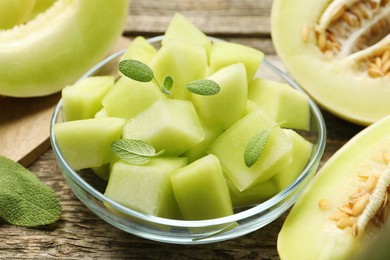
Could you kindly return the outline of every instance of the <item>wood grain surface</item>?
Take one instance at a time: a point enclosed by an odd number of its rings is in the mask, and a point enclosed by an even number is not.
[[[61,219],[53,225],[40,228],[26,228],[13,226],[0,221],[0,259],[45,259],[49,258],[68,259],[248,259],[278,259],[276,244],[278,233],[285,218],[286,214],[267,226],[246,236],[219,243],[191,246],[165,244],[142,239],[117,229],[106,223],[87,209],[76,197],[67,185],[56,164],[52,150],[48,149],[28,168],[33,172],[45,183],[54,189],[59,197],[63,209]],[[148,0],[133,0],[131,5],[124,35],[130,39],[138,35],[147,37],[162,34],[166,28],[173,14],[178,11],[182,13],[209,35],[216,36],[231,41],[242,43],[262,50],[270,60],[282,68],[283,66],[278,58],[272,45],[269,19],[272,0],[162,0],[158,1]],[[328,113],[323,111],[328,133],[326,150],[320,166],[339,148],[363,127],[343,121]]]

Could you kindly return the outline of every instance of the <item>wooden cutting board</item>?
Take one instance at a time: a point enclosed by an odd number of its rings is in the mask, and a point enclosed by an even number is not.
[[[18,98],[4,97],[0,96],[0,154],[18,162],[27,167],[45,151],[50,147],[49,134],[50,120],[54,109],[60,98],[60,92],[49,96],[30,98]],[[129,38],[121,37],[113,49],[110,53],[114,52],[127,47],[130,42]],[[112,68],[104,68],[104,73],[108,73]]]

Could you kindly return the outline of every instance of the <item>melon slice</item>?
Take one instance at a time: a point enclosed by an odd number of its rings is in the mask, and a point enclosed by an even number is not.
[[[0,0],[0,29],[9,29],[15,26],[23,23],[27,21],[30,14],[33,11],[36,0]]]
[[[190,101],[162,98],[157,101],[151,106],[143,112],[128,121],[123,129],[123,138],[144,140],[153,146],[157,151],[164,150],[164,154],[175,156],[179,155],[202,141],[205,135],[197,116],[194,107]]]
[[[293,77],[313,98],[320,105],[336,115],[349,121],[365,125],[370,124],[385,116],[390,114],[390,64],[389,60],[390,50],[390,1],[374,1],[316,0],[312,1],[298,0],[289,1],[277,0],[273,2],[271,17],[271,32],[276,51]]]
[[[205,34],[197,27],[190,21],[180,13],[175,13],[168,26],[165,32],[163,41],[162,42],[163,46],[167,41],[182,41],[188,44],[194,44],[205,48],[207,54],[209,54],[211,46],[211,42]]]
[[[304,130],[309,130],[310,126],[310,113],[309,98],[304,94],[294,89],[287,84],[260,78],[257,78],[250,83],[248,94],[249,99],[261,105],[272,117],[276,122],[281,123],[282,127]]]
[[[127,119],[134,117],[138,114],[143,111],[147,108],[157,100],[162,97],[160,90],[151,82],[143,83],[145,82],[139,82],[123,76],[117,81],[111,89],[105,96],[102,101],[103,106],[109,116],[114,117],[119,117]]]
[[[89,77],[85,78],[70,86],[65,87],[62,91],[63,115],[64,121],[78,120],[83,119],[93,118],[98,111],[102,109],[102,105],[101,102],[104,96],[108,91],[114,84],[114,76],[97,76],[95,77]]]
[[[148,42],[145,38],[141,36],[137,36],[129,45],[126,50],[121,59],[132,59],[137,60],[145,64],[149,65],[157,53],[157,51],[155,47]]]
[[[172,187],[176,199],[185,220],[201,220],[217,218],[232,215],[233,211],[227,185],[219,162],[218,158],[213,155],[208,155],[174,172],[171,176]]]
[[[57,0],[52,6],[29,22],[11,29],[0,31],[0,94],[10,96],[21,97],[46,95],[57,92],[66,86],[72,84],[105,56],[121,34],[127,17],[130,1],[126,0],[107,1],[103,0],[86,1],[82,0]]]
[[[75,170],[101,166],[109,162],[113,157],[113,153],[111,149],[111,143],[121,137],[122,133],[122,128],[125,123],[125,119],[104,117],[102,118],[98,118],[79,120],[57,123],[53,127],[55,138],[62,155],[69,165]]]
[[[250,82],[254,78],[257,71],[264,56],[263,53],[253,48],[243,45],[235,43],[230,42],[218,41],[214,41],[211,48],[210,57],[210,74],[211,74],[228,65],[239,63],[244,63],[246,69],[248,82]]]
[[[170,179],[172,172],[187,165],[187,159],[176,157],[164,157],[160,158],[154,158],[144,165],[133,165],[120,161],[113,164],[110,174],[110,177],[105,192],[105,196],[127,207],[143,213],[166,218],[177,219],[181,219],[181,214],[174,196]]]
[[[191,98],[200,118],[206,122],[207,124],[214,125],[222,129],[226,129],[228,128],[245,114],[247,104],[248,88],[245,66],[241,62],[224,67],[208,77],[209,80],[213,80],[220,86],[220,90],[218,94],[210,96],[205,96],[194,94],[193,93]]]
[[[279,190],[282,190],[292,183],[302,172],[305,167],[310,159],[311,153],[313,148],[313,144],[306,140],[296,132],[290,129],[284,129],[285,133],[287,134],[291,141],[293,145],[292,152],[292,161],[285,166],[272,178]]]
[[[291,160],[292,143],[286,134],[272,119],[260,106],[259,108],[244,117],[224,132],[210,147],[208,152],[217,156],[220,161],[225,174],[227,175],[240,191],[245,190],[258,183],[268,180],[286,164]],[[249,140],[261,130],[268,129],[274,127],[272,130],[266,146],[262,154],[255,164],[250,167],[247,167],[244,160],[244,152]]]
[[[208,67],[207,66],[207,54],[205,49],[197,45],[179,41],[167,41],[159,50],[154,60],[152,61],[151,66],[153,70],[155,78],[159,84],[163,83],[165,78],[169,76],[173,78],[173,86],[171,90],[172,96],[170,97],[184,99],[189,99],[191,93],[185,89],[186,84],[192,81],[205,78]]]

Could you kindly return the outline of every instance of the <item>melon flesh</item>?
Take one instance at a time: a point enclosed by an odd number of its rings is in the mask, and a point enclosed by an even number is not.
[[[255,164],[250,167],[247,167],[244,160],[244,152],[248,142],[251,138],[261,130],[267,129],[276,125],[275,121],[260,107],[248,114],[223,133],[209,148],[208,152],[215,155],[219,158],[224,172],[236,186],[238,190],[243,191],[256,184],[265,181],[269,179],[286,164],[291,160],[292,143],[284,131],[278,125],[272,129],[266,146],[262,154]]]
[[[139,82],[126,77],[122,76],[114,85],[111,89],[105,96],[102,101],[103,106],[107,114],[112,117],[119,117],[127,119],[134,117],[138,114],[143,111],[156,101],[162,97],[160,90],[151,82],[143,83],[145,82]]]
[[[161,158],[154,158],[144,165],[134,165],[119,161],[113,164],[110,174],[110,177],[105,192],[105,196],[129,208],[148,214],[161,217],[175,219],[181,219],[181,214],[173,193],[170,177],[175,170],[185,166],[187,163],[187,158],[171,157],[163,157]]]
[[[111,143],[121,137],[122,133],[122,128],[125,123],[125,119],[105,117],[102,118],[98,118],[79,120],[57,123],[53,127],[54,136],[64,158],[71,167],[76,170],[94,167],[98,167],[111,161],[113,157],[113,153],[111,149]]]
[[[218,158],[213,155],[208,155],[174,172],[171,176],[171,180],[174,194],[180,209],[183,215],[185,220],[201,220],[217,218],[232,215],[233,211],[228,189]]]
[[[246,110],[248,91],[248,86],[245,67],[243,63],[237,63],[222,68],[206,79],[215,81],[220,87],[220,91],[216,95],[208,96],[193,94],[191,98],[200,118],[208,124],[213,125],[222,129],[227,129],[244,115]]]
[[[137,36],[129,45],[126,50],[121,59],[130,59],[137,60],[145,64],[149,65],[157,53],[157,51],[145,38],[141,36]]]
[[[308,96],[294,89],[287,84],[260,78],[257,78],[250,83],[248,94],[249,99],[261,105],[272,117],[276,122],[281,123],[282,127],[304,130],[310,130],[310,109]]]
[[[313,144],[306,140],[296,132],[290,129],[284,129],[285,132],[290,139],[293,145],[292,152],[292,160],[277,173],[275,175],[272,179],[275,183],[279,190],[282,190],[292,183],[302,172],[305,167],[310,159],[311,153],[313,148]]]
[[[128,121],[123,129],[123,138],[144,140],[153,146],[157,151],[164,150],[164,155],[178,156],[187,150],[193,147],[204,139],[205,134],[201,126],[192,103],[190,101],[162,98],[157,101],[151,106],[143,112]]]
[[[101,102],[104,96],[114,84],[114,76],[97,76],[95,77],[88,77],[83,79],[79,81],[73,85],[65,87],[62,91],[63,115],[64,120],[67,121],[84,119],[93,118],[98,111],[102,109],[102,105]]]

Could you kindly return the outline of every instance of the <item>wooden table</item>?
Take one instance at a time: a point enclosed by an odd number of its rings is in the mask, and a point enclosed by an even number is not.
[[[243,237],[219,243],[203,245],[189,246],[165,244],[142,239],[124,232],[111,226],[90,212],[76,197],[72,192],[62,176],[55,162],[53,153],[50,148],[38,158],[29,168],[44,182],[55,190],[58,195],[63,208],[61,218],[55,225],[39,228],[26,228],[13,226],[0,221],[0,258],[43,258],[80,259],[84,258],[117,259],[121,258],[132,259],[252,259],[278,259],[276,244],[277,236],[286,215],[284,215],[266,227]],[[207,34],[254,47],[263,51],[272,62],[283,68],[281,63],[276,54],[271,41],[269,19],[272,0],[162,0],[158,1],[148,0],[133,0],[125,30],[124,35],[130,38],[140,35],[147,37],[163,34],[174,12],[179,11],[191,20]],[[363,127],[343,121],[324,111],[324,116],[327,126],[328,135],[326,149],[321,165],[341,146]]]

